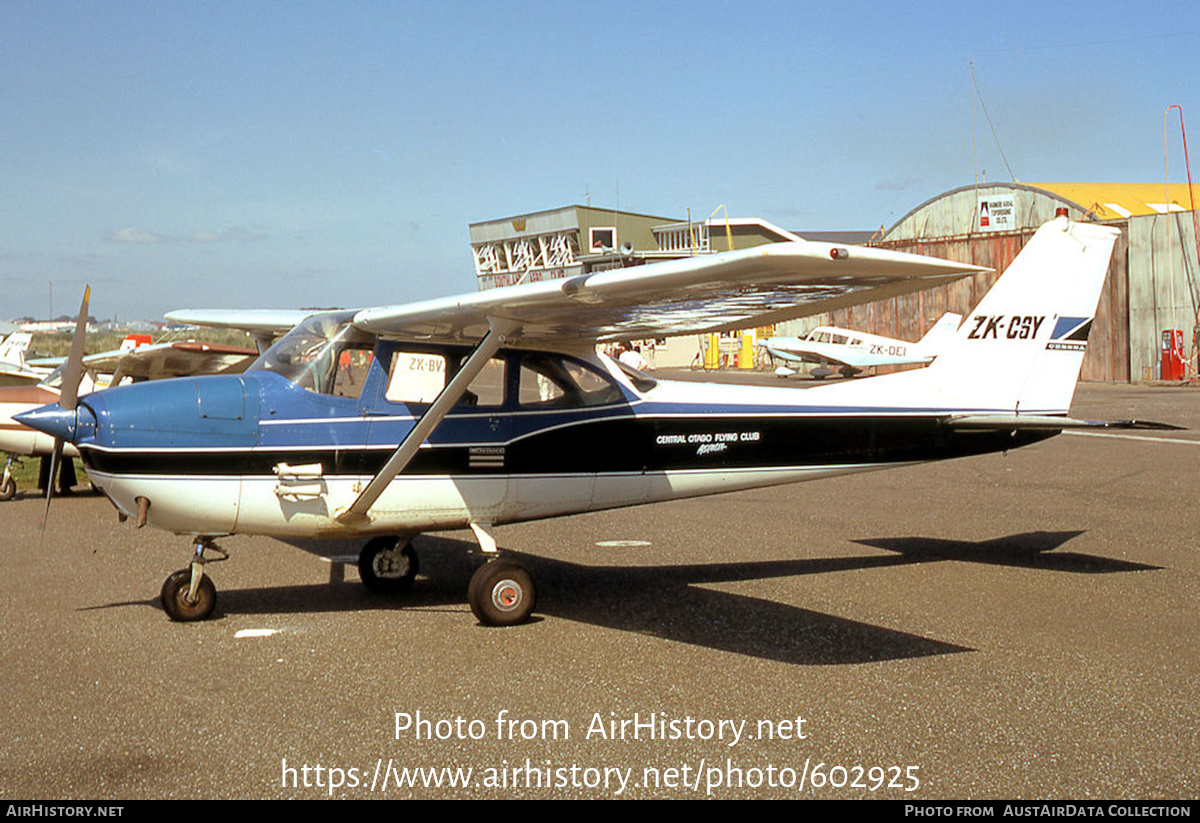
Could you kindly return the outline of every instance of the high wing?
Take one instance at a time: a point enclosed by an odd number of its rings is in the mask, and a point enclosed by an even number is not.
[[[193,341],[181,341],[146,345],[130,350],[114,350],[84,357],[84,366],[91,371],[114,374],[114,384],[120,377],[130,377],[136,380],[154,379],[201,374],[237,373],[244,370],[259,355],[255,349]]]
[[[251,332],[265,332],[279,334],[288,331],[319,310],[284,310],[262,309],[247,310],[197,309],[182,309],[168,312],[164,317],[171,322],[200,326],[235,329]]]
[[[723,331],[773,323],[933,287],[987,268],[867,247],[843,247],[811,241],[767,245],[740,251],[693,257],[396,306],[363,309],[353,317],[356,328],[390,337],[459,340],[481,339],[498,321],[506,324],[508,340],[601,341]]]
[[[260,352],[268,348],[274,340],[320,310],[273,310],[269,309],[251,310],[192,309],[180,309],[168,313],[164,317],[169,321],[190,325],[241,330],[250,333],[254,338]]]

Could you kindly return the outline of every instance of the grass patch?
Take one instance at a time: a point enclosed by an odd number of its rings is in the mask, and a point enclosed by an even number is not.
[[[11,473],[16,482],[19,492],[37,488],[38,477],[41,460],[41,456],[21,456],[19,465],[14,462]],[[73,459],[76,471],[77,487],[86,485],[88,481],[85,469],[78,458]]]
[[[162,334],[153,336],[153,342],[199,341],[254,349],[255,345],[253,337],[245,332],[227,329],[209,329],[199,328]],[[32,337],[28,358],[43,356],[48,357],[65,357],[69,352],[72,340],[72,333],[57,333],[53,334],[39,333]],[[126,336],[126,332],[90,332],[85,338],[85,354],[93,354],[118,349]]]

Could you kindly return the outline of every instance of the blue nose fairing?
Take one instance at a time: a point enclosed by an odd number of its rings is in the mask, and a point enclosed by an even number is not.
[[[257,435],[259,401],[257,381],[241,376],[208,376],[200,378],[184,378],[147,382],[89,394],[74,412],[63,410],[57,403],[19,415],[24,424],[83,447],[168,449],[188,446],[247,447],[253,445]]]
[[[73,444],[92,437],[95,433],[96,421],[93,411],[81,403],[75,410],[64,409],[57,402],[15,415],[12,419],[26,426],[46,433],[56,438]]]

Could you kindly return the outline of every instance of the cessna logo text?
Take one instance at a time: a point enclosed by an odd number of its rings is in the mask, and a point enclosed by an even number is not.
[[[972,318],[975,324],[968,335],[968,339],[978,340],[983,339],[1030,339],[1035,337],[1046,316],[1015,316],[997,315],[993,316],[979,315]]]

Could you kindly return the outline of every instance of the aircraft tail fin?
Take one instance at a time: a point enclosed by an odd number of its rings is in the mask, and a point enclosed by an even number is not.
[[[1118,230],[1097,224],[1075,223],[1059,217],[1041,227],[958,329],[957,339],[944,349],[928,370],[942,399],[960,408],[1005,409],[1017,414],[1066,414],[1071,403]]]
[[[948,311],[933,325],[921,339],[918,344],[927,354],[936,354],[946,345],[950,344],[956,338],[956,333],[963,319],[962,315]]]
[[[25,353],[30,345],[32,334],[18,331],[10,334],[0,342],[0,362],[23,366]]]

